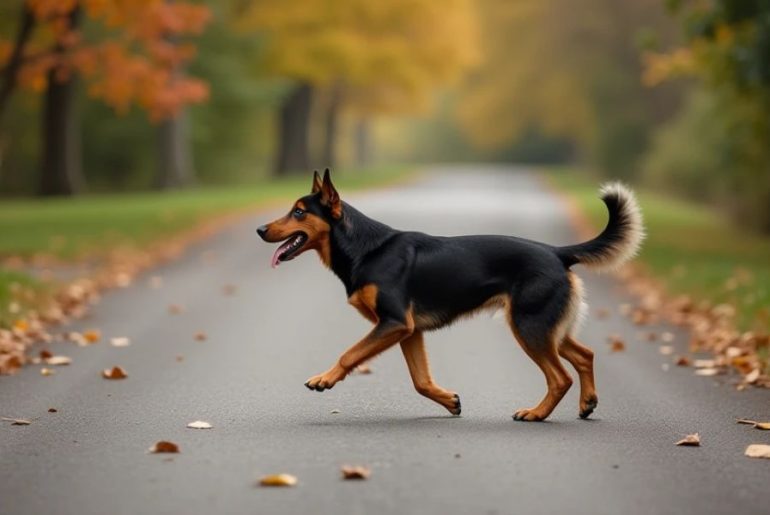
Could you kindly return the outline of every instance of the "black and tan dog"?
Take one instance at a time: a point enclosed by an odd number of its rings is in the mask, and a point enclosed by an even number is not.
[[[315,172],[311,193],[296,201],[287,215],[256,230],[266,242],[286,241],[274,252],[272,266],[293,259],[306,250],[315,249],[323,262],[343,281],[350,304],[375,325],[371,332],[341,355],[329,370],[308,380],[304,385],[318,391],[329,389],[348,375],[354,368],[399,342],[416,390],[457,415],[461,409],[459,395],[436,384],[431,376],[422,333],[446,326],[457,319],[490,308],[505,310],[509,327],[524,350],[543,372],[547,383],[547,396],[535,407],[514,412],[514,420],[537,421],[547,418],[573,383],[560,360],[560,355],[576,369],[580,380],[579,417],[587,418],[597,406],[593,369],[593,351],[578,343],[572,333],[584,307],[581,280],[569,269],[577,263],[600,270],[618,266],[635,255],[643,238],[642,216],[632,193],[619,183],[602,187],[601,196],[609,211],[609,222],[603,232],[593,240],[577,245],[558,247],[509,236],[479,236],[439,237],[417,232],[402,232],[370,218],[341,200],[326,170],[323,179]]]

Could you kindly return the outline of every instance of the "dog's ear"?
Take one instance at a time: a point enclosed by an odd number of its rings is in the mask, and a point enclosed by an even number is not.
[[[342,215],[342,204],[338,193],[331,181],[329,168],[326,168],[321,186],[321,203],[329,208],[333,217],[338,220]]]
[[[314,170],[313,182],[311,190],[311,194],[313,194],[317,193],[322,190],[322,180],[317,170]]]

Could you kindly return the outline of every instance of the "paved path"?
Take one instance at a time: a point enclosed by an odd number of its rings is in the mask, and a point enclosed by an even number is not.
[[[97,326],[108,336],[129,336],[134,344],[127,348],[54,346],[52,350],[72,356],[75,363],[43,378],[33,366],[16,376],[0,378],[0,415],[35,419],[31,426],[0,425],[0,514],[21,514],[310,514],[492,514],[496,513],[677,514],[767,513],[770,462],[742,457],[746,444],[770,441],[770,435],[733,423],[736,416],[770,419],[768,391],[737,392],[679,367],[664,373],[656,346],[635,340],[637,329],[615,313],[606,320],[589,319],[581,338],[597,351],[598,410],[591,421],[577,420],[577,387],[573,388],[546,424],[512,422],[513,409],[535,404],[545,392],[542,375],[518,347],[502,321],[484,316],[427,336],[432,366],[439,383],[462,394],[463,416],[455,419],[414,392],[398,348],[375,360],[372,375],[350,377],[329,393],[308,392],[302,382],[327,368],[342,350],[367,331],[367,323],[346,304],[342,285],[309,254],[273,270],[268,266],[273,247],[259,242],[253,230],[264,218],[238,225],[190,251],[183,260],[154,272],[164,279],[162,289],[149,289],[146,276],[127,289],[110,293],[80,327]],[[572,241],[564,209],[533,175],[517,169],[444,167],[416,184],[351,198],[360,209],[395,226],[444,234],[495,233],[515,234],[555,243]],[[582,271],[592,306],[613,308],[629,300],[612,280]],[[259,475],[284,471],[298,475],[300,483],[294,490],[254,488]],[[368,482],[341,482],[340,464],[368,464],[374,471]],[[157,439],[177,441],[183,452],[169,460],[145,452]],[[611,332],[626,335],[628,351],[610,354],[604,339]],[[99,370],[116,364],[125,367],[130,378],[112,382],[101,379]],[[673,445],[683,434],[699,431],[702,448],[680,448]],[[187,422],[200,419],[213,423],[212,431],[185,429]],[[171,303],[186,305],[186,312],[172,317],[166,310]],[[220,289],[229,282],[239,285],[235,295],[225,297]],[[206,342],[193,341],[197,330],[209,334]],[[681,333],[675,344],[685,348]]]

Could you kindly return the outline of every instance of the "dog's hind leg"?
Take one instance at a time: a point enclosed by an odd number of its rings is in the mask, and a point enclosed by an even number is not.
[[[559,355],[570,363],[575,369],[579,376],[581,393],[580,393],[579,416],[584,419],[591,415],[598,403],[594,379],[594,369],[593,364],[594,354],[592,350],[582,345],[571,336],[567,335],[564,339],[559,347]]]
[[[461,404],[458,394],[444,389],[435,384],[432,377],[424,344],[422,331],[415,331],[407,338],[401,341],[401,347],[415,388],[417,392],[441,405],[454,415],[459,415],[461,411]]]
[[[559,359],[557,347],[557,339],[561,339],[560,332],[560,322],[568,314],[569,296],[569,284],[565,281],[540,278],[520,287],[516,293],[509,311],[509,324],[517,340],[525,352],[538,366],[546,377],[547,393],[540,403],[532,408],[516,410],[513,415],[514,420],[527,421],[541,421],[548,417],[572,385],[572,380]]]

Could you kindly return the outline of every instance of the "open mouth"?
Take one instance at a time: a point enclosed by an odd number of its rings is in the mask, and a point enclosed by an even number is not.
[[[285,242],[281,244],[275,252],[272,258],[271,265],[274,268],[284,261],[288,261],[294,258],[307,241],[308,237],[304,232],[296,232],[289,237]]]

